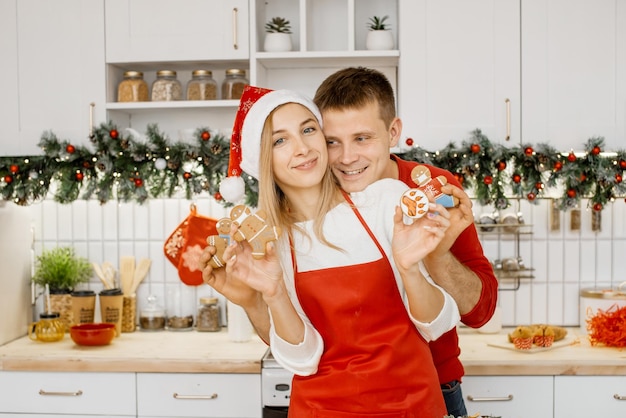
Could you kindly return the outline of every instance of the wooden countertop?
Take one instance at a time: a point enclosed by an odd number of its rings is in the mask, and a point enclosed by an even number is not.
[[[44,343],[31,340],[26,336],[0,347],[0,370],[43,371],[135,372],[222,373],[261,373],[261,360],[267,348],[266,344],[255,335],[249,342],[230,342],[227,331],[218,332],[171,332],[167,331],[123,333],[107,346],[90,347],[75,345],[68,333],[60,342]]]
[[[250,342],[238,343],[229,341],[226,330],[217,333],[185,332],[144,332],[124,333],[107,346],[99,347],[84,347],[75,345],[68,334],[62,341],[53,343],[36,342],[24,337],[0,347],[0,370],[27,371],[83,371],[106,372],[221,373],[261,373],[261,360],[268,346],[255,336]],[[528,352],[500,347],[508,347],[507,334],[512,330],[506,327],[500,334],[482,334],[467,328],[461,328],[459,332],[462,361],[467,375],[626,375],[626,350],[602,347],[591,347],[585,335],[581,334],[578,328],[569,328],[566,339],[549,350]]]

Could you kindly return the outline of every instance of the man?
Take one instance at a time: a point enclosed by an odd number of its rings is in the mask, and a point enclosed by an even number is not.
[[[402,180],[411,187],[417,187],[410,175],[412,169],[417,163],[404,161],[389,153],[389,149],[397,144],[401,136],[402,122],[396,115],[393,89],[384,75],[376,70],[361,68],[347,68],[330,75],[318,88],[314,101],[321,110],[329,155],[329,165],[343,188],[349,192],[361,191],[376,180],[389,177]],[[441,190],[456,197],[460,203],[458,207],[450,209],[451,223],[442,242],[424,261],[433,280],[447,291],[456,301],[460,311],[462,322],[471,327],[480,327],[490,319],[496,306],[497,284],[491,265],[484,255],[474,226],[470,200],[452,174],[444,170],[429,166],[433,178],[443,174],[448,182]],[[449,414],[455,416],[466,415],[460,384],[464,371],[459,356],[458,335],[455,328],[429,344]],[[200,260],[205,281],[233,302],[241,305],[246,311],[260,336],[267,341],[270,323],[267,308],[260,295],[242,283],[226,279],[225,274],[204,267],[212,254],[207,249]]]

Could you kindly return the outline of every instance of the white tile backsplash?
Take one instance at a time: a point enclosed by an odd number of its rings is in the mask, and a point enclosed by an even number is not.
[[[522,236],[519,243],[519,252],[526,266],[534,269],[532,279],[522,279],[516,291],[514,281],[503,279],[499,293],[499,303],[504,326],[523,323],[548,322],[558,325],[579,326],[579,290],[588,286],[615,287],[626,279],[626,205],[622,199],[606,205],[602,215],[602,231],[596,232],[591,231],[591,214],[586,201],[581,202],[581,230],[570,231],[570,212],[559,212],[560,230],[550,231],[551,199],[539,199],[536,204],[525,201],[516,202],[502,214],[520,212],[533,234]],[[152,259],[152,265],[148,276],[138,289],[138,315],[144,306],[148,294],[156,295],[163,308],[173,304],[172,295],[191,292],[190,299],[197,303],[199,297],[215,294],[207,285],[189,288],[179,280],[176,268],[163,256],[163,244],[172,231],[188,214],[191,202],[183,198],[173,199],[152,199],[143,204],[109,202],[103,205],[96,201],[77,201],[63,206],[49,199],[32,207],[36,236],[36,250],[38,255],[42,248],[60,245],[73,245],[79,253],[98,263],[109,260],[116,268],[122,255],[133,255],[138,259],[145,257]],[[492,260],[511,257],[516,253],[517,241],[504,234],[500,240],[483,236],[483,247],[487,256]],[[193,201],[199,213],[219,219],[229,212],[208,196]],[[474,210],[476,217],[484,213],[492,213],[494,208],[481,206],[475,203]],[[102,289],[99,281],[95,276],[88,286],[95,290]]]

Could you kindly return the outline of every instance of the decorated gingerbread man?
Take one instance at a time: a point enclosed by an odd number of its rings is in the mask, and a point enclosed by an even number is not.
[[[428,195],[429,191],[431,193],[436,203],[440,204],[445,207],[454,207],[460,203],[456,197],[446,194],[441,191],[441,187],[447,183],[446,177],[442,175],[432,178],[431,173],[428,167],[423,165],[417,165],[412,169],[411,176],[412,180],[418,185],[418,189],[421,190]]]

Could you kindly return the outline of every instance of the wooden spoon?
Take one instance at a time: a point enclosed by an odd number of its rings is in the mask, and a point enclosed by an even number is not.
[[[133,280],[129,290],[129,295],[135,294],[137,289],[139,285],[147,275],[149,270],[151,266],[151,260],[146,258],[142,258],[139,262],[134,272]]]
[[[130,292],[130,288],[132,284],[135,272],[135,256],[124,256],[120,258],[120,277],[121,287],[123,294],[128,296],[132,294]]]

